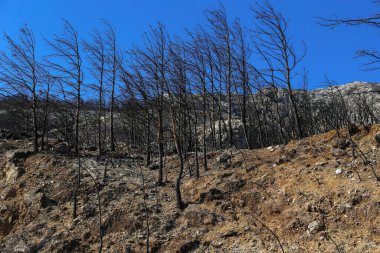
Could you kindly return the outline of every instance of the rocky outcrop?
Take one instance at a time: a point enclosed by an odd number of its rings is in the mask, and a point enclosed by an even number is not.
[[[3,172],[5,172],[6,182],[8,183],[15,182],[19,177],[23,175],[24,171],[24,160],[33,153],[27,150],[16,150],[14,151],[9,151],[5,153],[6,162],[4,167],[3,168]]]

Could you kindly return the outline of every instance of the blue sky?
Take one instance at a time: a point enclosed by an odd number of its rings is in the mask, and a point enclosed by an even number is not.
[[[199,24],[205,24],[204,9],[218,6],[218,0],[90,0],[0,0],[0,32],[6,32],[13,36],[17,36],[18,28],[24,23],[28,23],[36,35],[39,42],[39,52],[47,52],[46,46],[41,38],[42,34],[49,39],[53,34],[62,32],[62,19],[68,19],[77,29],[84,38],[92,28],[101,27],[101,20],[106,19],[116,28],[120,46],[126,48],[141,41],[142,32],[149,30],[149,25],[154,25],[159,21],[165,24],[170,34],[184,35],[184,28],[192,28]],[[307,55],[300,68],[305,67],[309,73],[310,88],[324,87],[325,75],[338,83],[345,83],[353,81],[366,81],[379,82],[378,71],[360,71],[362,60],[354,58],[355,50],[360,49],[378,49],[380,31],[366,27],[339,27],[332,30],[318,25],[315,18],[319,16],[328,17],[335,15],[346,17],[367,16],[378,12],[378,6],[369,0],[320,0],[316,1],[296,0],[272,0],[271,3],[289,19],[290,33],[295,43],[304,40],[307,46]],[[221,0],[228,12],[230,18],[239,17],[245,27],[253,27],[254,17],[249,8],[260,0]],[[7,49],[4,40],[0,39],[0,50]]]

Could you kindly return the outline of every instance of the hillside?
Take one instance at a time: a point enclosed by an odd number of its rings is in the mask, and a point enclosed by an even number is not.
[[[354,140],[372,164],[366,166],[359,157],[353,161],[350,147],[344,137],[348,134],[342,129],[340,133],[342,139],[337,139],[335,131],[292,142],[287,145],[254,150],[231,150],[223,152],[216,151],[208,154],[210,171],[201,171],[201,179],[190,178],[187,172],[183,182],[182,192],[186,208],[179,210],[175,208],[174,183],[178,161],[175,156],[166,157],[166,183],[164,187],[155,188],[156,171],[143,167],[145,188],[142,188],[142,180],[138,162],[123,158],[113,160],[97,161],[91,157],[90,150],[83,159],[82,183],[79,193],[79,217],[73,221],[71,199],[75,181],[76,160],[48,154],[32,154],[26,151],[31,145],[27,140],[1,141],[0,146],[3,152],[0,158],[1,177],[0,184],[1,201],[0,208],[0,252],[96,252],[98,248],[98,217],[97,198],[94,179],[100,184],[100,201],[102,210],[103,252],[144,252],[147,234],[146,215],[148,209],[150,240],[149,245],[152,252],[281,252],[280,242],[285,252],[380,252],[380,200],[379,183],[375,178],[372,168],[378,173],[379,154],[374,136],[380,129],[379,124],[367,129],[362,129],[354,135]],[[194,157],[190,156],[186,161],[187,169],[193,168]],[[108,166],[107,181],[101,184],[105,165]],[[51,139],[51,146],[60,146]]]
[[[367,82],[353,82],[345,84],[306,91],[297,89],[293,90],[302,122],[305,136],[322,133],[335,128],[337,120],[340,127],[344,127],[345,122],[342,115],[347,113],[348,117],[352,123],[365,125],[379,123],[380,113],[380,84]],[[249,136],[251,147],[258,147],[276,144],[285,143],[292,139],[292,114],[289,108],[289,94],[285,88],[264,87],[260,91],[256,90],[251,94],[247,94],[246,100],[247,106],[246,110],[247,132]],[[114,132],[121,146],[131,142],[140,144],[140,148],[144,149],[142,144],[146,142],[147,137],[146,122],[146,112],[140,108],[148,105],[143,101],[137,100],[124,104],[118,104],[119,108],[114,113]],[[211,143],[219,142],[219,136],[223,145],[228,147],[228,97],[226,93],[220,94],[216,93],[207,97],[206,136],[208,146],[215,148]],[[68,107],[68,111],[60,111],[66,106],[60,100],[52,100],[52,106],[56,109],[49,112],[46,124],[46,133],[48,137],[61,139],[73,146],[73,139],[75,107]],[[11,130],[12,132],[25,133],[31,135],[32,122],[28,110],[19,107],[15,101],[6,103],[0,99],[0,128]],[[98,111],[97,104],[89,99],[83,106],[80,117],[80,141],[83,146],[97,146],[97,135],[91,133],[98,132]],[[242,94],[231,93],[231,125],[234,136],[234,146],[241,148],[246,148],[242,117]],[[194,106],[194,115],[190,115],[193,121],[197,118],[197,131],[200,142],[203,134],[203,96],[195,91],[186,101]],[[110,116],[109,108],[104,108],[101,118],[101,129],[105,143],[109,142],[110,132],[109,128]],[[172,98],[165,96],[164,125],[167,129],[171,128],[170,112],[167,107],[173,103]],[[151,130],[152,140],[157,130],[157,109],[153,105],[150,117],[152,122]],[[164,136],[165,141],[169,143],[172,138],[166,129]],[[156,148],[156,143],[150,143],[152,149]],[[220,118],[218,105],[220,98]],[[68,122],[69,129],[64,128]],[[30,124],[28,129],[26,122]],[[41,128],[38,134],[42,134]],[[140,135],[134,135],[137,131]],[[154,100],[149,102],[154,104]],[[38,119],[43,122],[43,118]],[[258,139],[262,139],[260,144]]]

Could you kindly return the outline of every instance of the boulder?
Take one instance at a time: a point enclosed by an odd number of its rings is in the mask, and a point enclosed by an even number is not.
[[[284,155],[282,156],[277,160],[277,164],[279,165],[284,163],[289,162],[289,159]]]
[[[214,200],[219,200],[223,199],[224,195],[224,193],[218,189],[214,188],[211,188],[208,192],[204,192],[200,194],[200,203],[213,201]]]
[[[229,152],[224,152],[216,158],[217,165],[218,164],[226,164],[231,159],[231,155],[229,154],[227,153]]]
[[[297,153],[296,149],[291,149],[287,151],[286,150],[285,154],[288,159],[294,158],[295,157]]]
[[[56,200],[55,202],[55,200],[48,197],[44,194],[42,194],[38,196],[38,199],[40,207],[45,208],[51,207],[53,206],[57,206],[58,204]]]
[[[197,248],[201,245],[201,242],[198,240],[190,240],[192,241],[188,241],[182,244],[179,250],[179,252],[184,252],[182,253],[191,252],[195,252]]]
[[[255,170],[258,168],[254,165],[252,165],[246,168],[246,172],[250,172]]]
[[[309,222],[308,229],[308,233],[313,234],[317,233],[324,230],[325,229],[325,225],[322,221],[318,220],[317,220],[315,221],[314,221],[310,223]]]
[[[380,144],[380,132],[378,132],[375,136],[375,140],[379,146]]]
[[[338,149],[344,150],[348,147],[350,146],[350,141],[346,139],[341,138],[337,138],[337,140],[336,138],[332,144],[332,147]]]
[[[8,183],[12,183],[16,181],[19,177],[23,175],[25,171],[24,170],[23,168],[18,167],[13,164],[8,162],[5,167],[6,167],[6,182]]]
[[[347,154],[345,150],[338,148],[332,148],[331,153],[333,156],[338,157],[342,157],[346,155]]]
[[[94,205],[89,204],[85,204],[87,205],[83,206],[83,212],[85,216],[85,218],[93,217],[95,214],[96,209]]]
[[[3,169],[4,172],[5,170],[6,181],[7,183],[11,183],[18,179],[19,177],[23,175],[25,171],[23,167],[24,167],[24,160],[32,154],[32,152],[27,150],[12,150],[14,151],[9,151],[5,153],[5,157],[7,160]]]

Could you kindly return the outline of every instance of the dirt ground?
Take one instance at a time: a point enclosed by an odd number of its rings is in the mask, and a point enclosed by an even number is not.
[[[200,165],[201,177],[197,179],[189,175],[194,169],[194,153],[186,159],[186,175],[182,181],[182,193],[186,207],[179,211],[175,206],[174,182],[178,172],[178,159],[174,156],[165,157],[165,185],[161,187],[154,185],[159,171],[140,166],[138,162],[126,158],[98,161],[89,153],[81,159],[82,167],[82,180],[78,195],[78,218],[72,219],[72,198],[76,181],[77,159],[47,153],[33,154],[27,152],[31,144],[26,140],[0,142],[0,176],[0,252],[99,252],[99,222],[103,232],[103,252],[146,252],[146,242],[149,229],[149,247],[152,252],[374,252],[380,252],[380,199],[379,182],[376,177],[380,175],[379,160],[380,155],[375,136],[380,130],[380,126],[376,125],[369,128],[361,128],[352,136],[357,152],[354,160],[347,131],[341,130],[339,139],[334,131],[292,142],[287,145],[253,150],[239,150],[215,151],[208,153],[208,172]],[[99,200],[101,208],[101,223],[99,220]],[[106,167],[107,181],[102,179]]]

